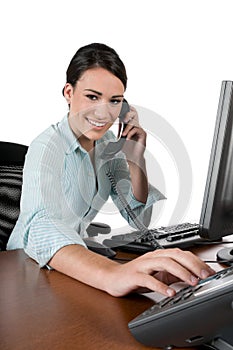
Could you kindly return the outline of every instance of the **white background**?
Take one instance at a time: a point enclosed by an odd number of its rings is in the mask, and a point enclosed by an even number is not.
[[[131,1],[123,0],[114,1],[104,0],[95,1],[59,0],[22,1],[13,0],[1,2],[0,9],[0,25],[1,41],[0,72],[1,82],[0,86],[1,110],[0,139],[27,144],[50,124],[59,121],[68,110],[61,92],[65,82],[65,72],[71,58],[79,47],[94,42],[103,42],[113,47],[119,54],[126,66],[129,80],[125,97],[133,104],[152,110],[167,120],[181,137],[188,152],[191,161],[193,174],[192,199],[183,218],[198,221],[200,212],[220,90],[221,80],[233,80],[233,38],[232,1],[222,0],[160,0]],[[166,172],[167,203],[168,213],[161,221],[169,221],[169,214],[172,210],[171,206],[178,191],[176,175],[172,170]],[[109,218],[112,224],[119,217],[115,215]],[[160,152],[159,148],[153,147],[153,156]]]

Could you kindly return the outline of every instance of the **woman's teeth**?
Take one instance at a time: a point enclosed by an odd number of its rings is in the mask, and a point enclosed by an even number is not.
[[[98,122],[88,119],[87,119],[90,124],[97,127],[102,127],[106,125],[106,123],[102,123]]]

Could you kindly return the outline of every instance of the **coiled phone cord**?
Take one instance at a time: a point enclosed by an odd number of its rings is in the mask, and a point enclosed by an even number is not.
[[[114,177],[110,169],[111,168],[109,168],[106,174],[107,175],[109,179],[113,189],[118,196],[121,204],[123,208],[134,223],[135,225],[141,233],[142,234],[138,235],[137,239],[143,239],[145,236],[147,240],[152,241],[155,249],[164,249],[164,247],[159,244],[154,238],[154,237],[151,232],[137,217],[131,208],[120,189],[116,182]]]

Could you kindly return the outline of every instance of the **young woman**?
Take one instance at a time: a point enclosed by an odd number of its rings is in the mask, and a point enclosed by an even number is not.
[[[164,197],[158,190],[148,184],[144,154],[146,143],[146,132],[140,127],[137,111],[131,106],[123,121],[128,124],[122,133],[127,140],[122,151],[109,161],[101,158],[101,153],[113,136],[109,129],[119,116],[127,83],[127,78],[124,64],[113,49],[103,44],[90,44],[79,49],[72,59],[67,71],[67,79],[63,92],[69,107],[68,115],[59,123],[50,127],[35,139],[30,146],[27,155],[24,169],[20,216],[8,243],[8,249],[24,248],[25,252],[39,263],[41,267],[46,265],[87,284],[105,291],[114,296],[123,296],[142,287],[170,296],[176,294],[169,284],[177,280],[185,281],[191,285],[197,284],[199,278],[205,278],[214,273],[212,269],[192,253],[175,249],[158,250],[143,255],[125,264],[121,264],[88,250],[83,239],[87,236],[86,229],[110,195],[123,216],[130,224],[134,225],[107,176],[107,172],[110,171],[134,213],[144,224],[149,225],[152,204]]]

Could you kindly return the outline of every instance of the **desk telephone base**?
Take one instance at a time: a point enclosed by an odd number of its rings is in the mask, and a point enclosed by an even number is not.
[[[192,287],[188,286],[181,290],[173,297],[163,299],[131,321],[127,324],[133,336],[140,342],[148,346],[160,347],[170,349],[173,347],[184,347],[199,346],[207,343],[210,349],[233,350],[233,266],[218,272],[213,276],[199,282],[198,286]]]

